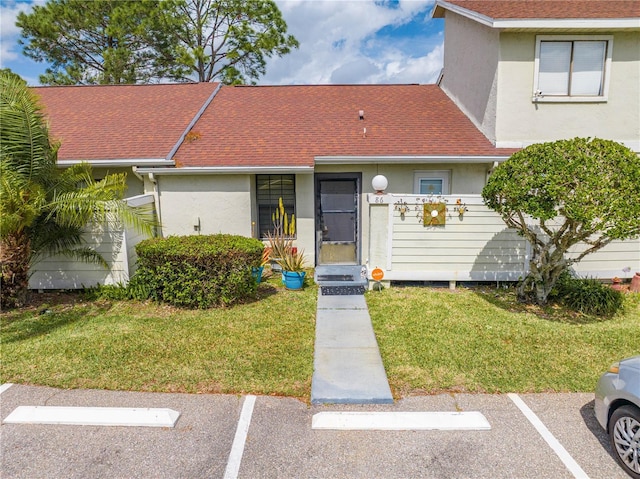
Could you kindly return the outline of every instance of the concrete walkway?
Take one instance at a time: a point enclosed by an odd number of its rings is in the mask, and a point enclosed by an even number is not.
[[[314,368],[312,383],[311,400],[313,404],[331,403],[336,404],[393,404],[393,399],[378,347],[365,300],[363,294],[335,295],[324,294],[320,287],[317,305]]]

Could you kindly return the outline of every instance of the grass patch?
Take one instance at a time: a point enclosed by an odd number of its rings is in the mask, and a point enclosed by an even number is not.
[[[561,391],[566,392],[592,392],[599,375],[613,362],[621,358],[640,353],[640,295],[625,295],[624,311],[607,320],[576,314],[554,306],[543,308],[517,303],[514,290],[443,290],[423,288],[394,288],[367,294],[367,301],[391,387],[397,396],[415,393],[435,393],[445,391],[486,392],[492,393]]]
[[[46,385],[54,387],[199,393],[247,393],[291,396],[309,400],[313,363],[317,288],[312,285],[301,291],[285,291],[278,276],[260,285],[258,300],[224,309],[188,310],[146,302],[89,299],[81,294],[44,296],[48,302],[0,314],[2,347],[0,381]],[[614,360],[640,353],[640,295],[627,293],[623,311],[607,320],[569,312],[557,306],[542,308],[518,303],[512,290],[479,289],[451,291],[444,289],[401,287],[370,293],[366,296],[388,377],[396,398],[410,394],[450,391],[493,392],[593,391],[597,378]]]
[[[44,304],[28,309],[1,314],[2,366],[0,382],[30,383],[63,388],[95,388],[99,389],[204,393],[251,393],[305,397],[309,395],[313,363],[313,347],[317,289],[309,286],[302,291],[286,291],[275,278],[260,285],[258,301],[223,309],[192,311],[157,304],[129,301],[83,301],[79,294],[68,296],[58,304]]]

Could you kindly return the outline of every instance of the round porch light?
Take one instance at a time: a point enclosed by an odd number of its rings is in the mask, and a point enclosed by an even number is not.
[[[383,175],[376,175],[372,180],[372,186],[374,190],[375,190],[377,194],[383,194],[388,185],[388,181],[386,177]]]

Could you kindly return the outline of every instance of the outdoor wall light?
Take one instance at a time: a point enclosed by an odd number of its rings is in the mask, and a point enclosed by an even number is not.
[[[376,194],[384,194],[384,190],[388,187],[388,182],[387,178],[383,175],[376,175],[372,180],[371,184],[373,188],[376,192]]]
[[[364,110],[359,110],[359,120],[364,120]]]

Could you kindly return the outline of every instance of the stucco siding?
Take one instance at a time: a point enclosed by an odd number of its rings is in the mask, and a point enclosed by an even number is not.
[[[577,137],[600,137],[625,143],[636,151],[640,151],[640,32],[623,32],[613,34],[612,65],[609,74],[610,81],[607,100],[602,102],[533,102],[535,48],[537,35],[530,33],[502,33],[500,37],[501,42],[497,107],[496,139],[498,146],[525,146],[532,143]],[[604,36],[608,32],[598,32]]]
[[[177,235],[210,234],[225,233],[250,237],[252,233],[251,175],[157,175],[156,179],[160,204],[162,229],[162,236]]]
[[[440,86],[456,103],[489,139],[493,141],[495,137],[495,122],[498,64],[500,47],[499,43],[500,39],[499,33],[478,23],[448,11],[446,14],[444,50],[444,73]]]

